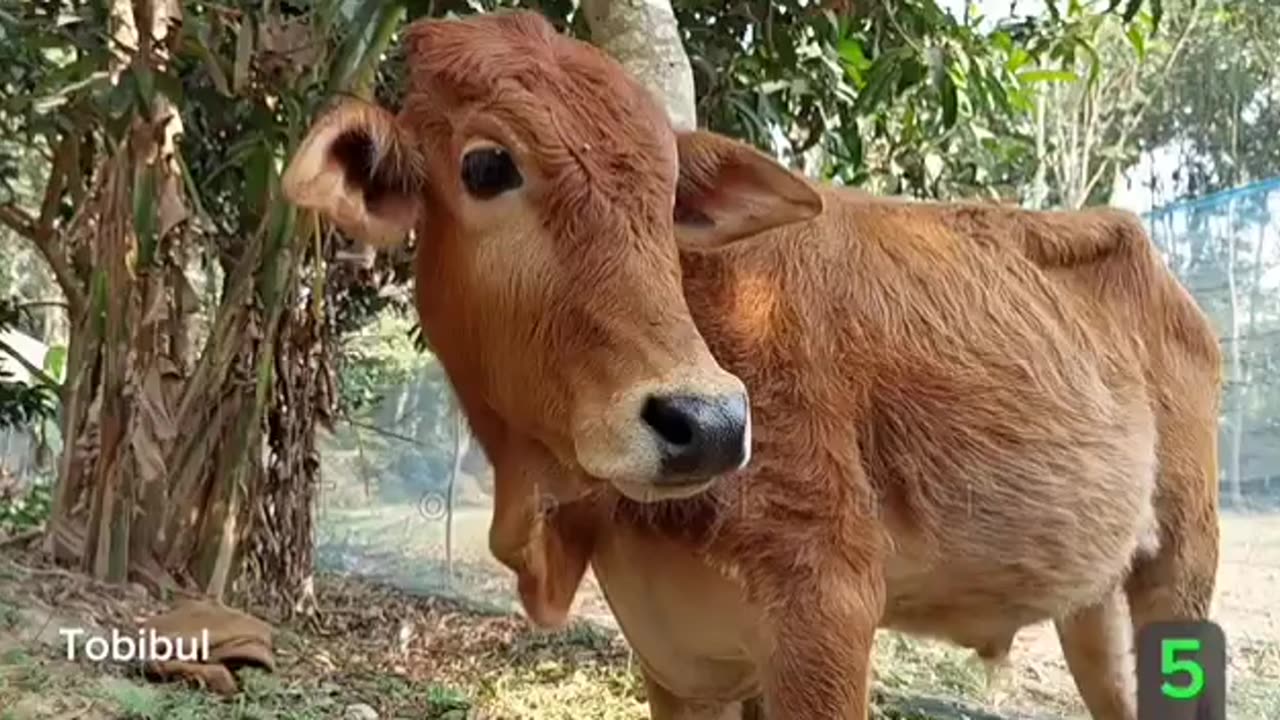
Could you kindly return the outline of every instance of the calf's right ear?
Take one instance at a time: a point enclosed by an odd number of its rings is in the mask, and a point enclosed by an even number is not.
[[[418,146],[387,109],[359,100],[346,99],[315,121],[290,161],[282,178],[282,188],[286,197],[297,206],[319,212],[349,236],[376,247],[388,247],[401,242],[415,225],[422,208],[426,172],[425,163]]]

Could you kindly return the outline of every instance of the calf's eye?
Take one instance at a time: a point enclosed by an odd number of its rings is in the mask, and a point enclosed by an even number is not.
[[[496,147],[486,147],[467,152],[462,158],[461,171],[461,178],[468,192],[478,199],[489,199],[509,190],[521,187],[523,180],[510,155],[506,150]]]

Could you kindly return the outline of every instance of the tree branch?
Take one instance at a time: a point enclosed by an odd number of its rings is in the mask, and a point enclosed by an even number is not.
[[[85,299],[79,280],[73,271],[56,239],[55,225],[58,206],[65,188],[68,172],[77,155],[77,141],[72,134],[67,134],[58,145],[53,158],[49,177],[42,200],[39,218],[34,218],[24,210],[11,203],[0,206],[0,222],[32,242],[48,264],[66,299],[71,316],[76,317],[84,307]]]
[[[1202,14],[1203,3],[1194,7],[1190,18],[1180,34],[1163,66],[1159,72],[1160,77],[1166,75],[1175,64]],[[1123,128],[1115,145],[1123,149],[1130,136],[1144,118],[1153,101],[1160,94],[1158,89],[1145,97],[1134,111],[1128,114],[1128,124]],[[1084,188],[1082,195],[1087,197],[1101,180],[1108,167],[1116,161],[1106,158],[1097,169]]]
[[[343,419],[349,424],[355,427],[365,429],[385,437],[397,440],[418,446],[425,445],[420,440],[398,433],[384,429],[380,427],[355,420],[349,417]]]
[[[35,301],[22,303],[17,306],[17,310],[26,310],[50,307],[59,307],[65,309],[69,309],[68,303],[61,301],[47,300],[49,301]]]
[[[30,215],[20,208],[12,204],[0,205],[0,222],[16,233],[30,240],[34,240],[36,233],[35,221]]]
[[[66,185],[69,167],[76,154],[72,145],[78,141],[73,133],[66,133],[54,153],[49,178],[46,184],[36,231],[46,237],[52,237],[54,224],[59,204]]]

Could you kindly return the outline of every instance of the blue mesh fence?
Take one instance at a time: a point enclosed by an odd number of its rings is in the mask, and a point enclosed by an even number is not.
[[[1280,177],[1271,180],[1158,209],[1145,216],[1148,228],[1170,265],[1211,318],[1218,331],[1224,356],[1225,389],[1220,420],[1220,472],[1224,505],[1229,508],[1280,509],[1280,372],[1280,252]]]

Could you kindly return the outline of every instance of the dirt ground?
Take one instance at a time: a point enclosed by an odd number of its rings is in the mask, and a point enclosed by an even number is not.
[[[640,685],[629,668],[626,646],[611,634],[582,623],[557,634],[535,632],[518,616],[480,612],[440,598],[417,596],[369,582],[321,575],[316,581],[317,614],[297,620],[276,619],[258,609],[257,614],[273,623],[276,673],[248,669],[239,671],[242,692],[228,699],[178,684],[154,684],[144,679],[136,666],[68,660],[57,629],[125,627],[169,607],[132,588],[107,587],[43,564],[37,557],[0,553],[0,720],[212,720],[216,718],[302,720],[405,718],[433,720],[489,720],[526,718],[619,720],[644,717]]]
[[[487,510],[464,511],[455,518],[456,547],[452,580],[443,556],[442,528],[411,508],[380,508],[369,511],[328,512],[321,520],[321,560],[326,565],[350,565],[383,582],[324,573],[316,577],[316,614],[291,621],[256,611],[275,626],[276,673],[241,670],[242,692],[229,700],[175,684],[152,684],[132,666],[67,662],[58,627],[127,627],[168,607],[135,588],[107,587],[51,566],[30,551],[0,550],[0,720],[70,719],[201,720],[217,718],[321,720],[325,719],[420,718],[448,720],[546,719],[643,720],[647,717],[642,688],[625,641],[615,632],[598,589],[589,585],[579,599],[579,622],[559,633],[538,632],[511,611],[510,579],[482,549]],[[1009,672],[992,687],[969,652],[884,631],[877,640],[876,672],[887,718],[936,718],[931,713],[900,714],[892,698],[924,694],[982,707],[1006,717],[1085,718],[1050,627],[1038,625],[1019,634]],[[1280,716],[1280,604],[1280,517],[1232,516],[1224,519],[1223,558],[1216,615],[1229,637],[1231,661],[1230,717],[1234,720],[1272,720]],[[445,597],[451,595],[470,598],[465,604]]]
[[[537,632],[518,616],[484,612],[437,597],[416,595],[365,580],[320,575],[316,580],[316,613],[300,620],[274,619],[275,673],[245,668],[237,672],[241,691],[228,699],[176,683],[154,684],[143,677],[135,665],[67,661],[59,628],[126,628],[169,607],[134,588],[109,587],[50,566],[28,553],[0,553],[0,720],[210,720],[226,718],[241,720],[375,720],[383,718],[446,720],[645,720],[648,715],[638,674],[625,643],[617,634],[585,621],[556,633]],[[957,716],[953,702],[901,692],[889,684],[876,692],[877,720],[1000,720],[967,707]],[[936,707],[947,714],[919,711]],[[273,619],[259,608],[258,616]]]
[[[517,611],[509,574],[487,553],[488,508],[470,508],[454,513],[454,582],[448,583],[444,557],[444,519],[425,515],[414,506],[383,506],[357,509],[328,509],[320,516],[322,559],[336,564],[334,569],[356,571],[386,580],[398,586],[452,593],[489,603],[498,610]],[[1227,634],[1233,720],[1273,720],[1280,717],[1280,577],[1280,514],[1225,514],[1222,520],[1222,546],[1214,618]],[[1087,718],[1067,669],[1051,623],[1025,628],[1016,639],[1009,668],[989,686],[984,670],[969,653],[940,643],[882,632],[877,644],[879,680],[892,687],[944,694],[1004,712],[1049,713],[1054,717]],[[590,576],[574,607],[576,615],[610,628],[616,627],[600,591]]]

